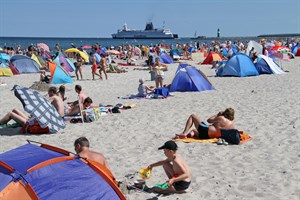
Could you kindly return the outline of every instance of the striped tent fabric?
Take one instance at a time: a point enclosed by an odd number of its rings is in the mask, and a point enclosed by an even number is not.
[[[15,96],[20,100],[23,105],[25,111],[29,113],[32,117],[36,119],[41,127],[44,128],[48,127],[50,132],[53,133],[65,128],[65,124],[62,118],[59,114],[54,106],[44,97],[36,91],[33,90],[28,88],[16,85],[13,88]]]

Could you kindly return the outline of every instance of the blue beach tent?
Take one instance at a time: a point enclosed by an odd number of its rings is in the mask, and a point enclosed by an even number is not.
[[[217,76],[234,76],[238,77],[253,76],[259,75],[259,74],[255,66],[252,61],[247,55],[243,54],[237,54],[233,56],[232,56],[226,63],[224,67],[220,68],[217,72]]]
[[[261,74],[283,74],[285,73],[278,64],[275,63],[272,58],[263,55],[259,55],[259,57],[257,63],[255,65],[256,68],[260,75]]]
[[[173,59],[166,53],[165,52],[160,54],[160,60],[163,62],[161,63],[170,64],[174,63]]]
[[[10,62],[13,64],[20,74],[25,73],[36,73],[40,72],[40,69],[38,63],[34,60],[27,56],[23,55],[15,55],[10,58]]]
[[[105,200],[110,199],[114,200],[125,199],[125,198],[118,188],[115,180],[109,169],[99,163],[88,159],[84,160],[74,156],[71,156],[69,152],[65,150],[45,144],[41,144],[40,146],[29,143],[4,153],[0,155],[0,200],[19,199],[34,200],[38,199],[42,200],[85,199],[94,199]]]
[[[296,56],[300,56],[300,46],[293,46],[292,49],[292,53]]]
[[[200,91],[211,90],[215,90],[215,89],[208,80],[206,76],[201,72],[199,71],[194,67],[188,66],[188,64],[180,64],[177,70],[174,78],[171,84],[170,92],[174,92],[176,91],[180,92],[195,91],[202,92]]]
[[[58,84],[73,83],[73,81],[69,73],[63,69],[60,65],[57,65],[57,64],[53,62],[49,62],[49,66],[51,75],[51,79],[50,83],[53,84]]]

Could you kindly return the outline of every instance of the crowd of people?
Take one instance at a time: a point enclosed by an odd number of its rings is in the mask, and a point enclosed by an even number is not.
[[[166,157],[166,159],[150,164],[147,168],[151,170],[156,167],[162,166],[168,179],[167,182],[168,187],[164,189],[158,187],[154,189],[160,193],[180,193],[184,192],[189,188],[192,178],[192,173],[186,161],[178,152],[178,147],[173,139],[164,143],[165,144],[157,149],[163,150]],[[190,115],[182,132],[175,135],[174,139],[195,138],[201,139],[222,138],[221,129],[235,129],[234,119],[235,111],[233,108],[228,108],[206,119],[208,124],[194,114]],[[51,86],[48,91],[49,101],[55,108],[61,117],[67,116],[74,116],[82,113],[81,111],[92,107],[93,100],[85,93],[80,85],[75,85],[75,91],[78,97],[77,100],[64,103],[67,99],[64,86],[60,86],[58,91],[56,87]],[[108,80],[107,70],[110,58],[106,53],[101,53],[100,45],[97,43],[93,45],[89,54],[89,60],[91,65],[92,79],[95,80],[95,75],[102,79],[104,74],[106,80]],[[155,74],[155,86],[146,86],[143,78],[139,79],[138,92],[138,96],[143,97],[157,88],[163,87],[164,73],[169,67],[161,62],[158,56],[151,65],[149,70],[153,70]],[[81,137],[75,140],[74,145],[75,150],[78,156],[82,158],[87,158],[98,162],[109,169],[108,163],[103,154],[96,152],[90,150],[90,143],[86,137]],[[215,41],[210,44],[205,43],[201,44],[197,41],[193,46],[198,50],[213,51],[221,54],[223,49],[234,46],[238,52],[245,51],[247,46],[242,42],[238,41],[233,43],[227,40],[225,45]],[[23,126],[32,117],[22,113],[19,109],[15,109],[7,113],[0,121],[0,125],[7,124],[11,119]],[[121,53],[116,55],[118,58],[126,60],[128,64],[131,64],[135,51],[134,47],[130,45],[126,45],[115,48]],[[141,52],[139,56],[142,59],[147,59],[149,52],[155,53],[159,56],[164,45],[158,45],[150,46],[140,45]],[[76,68],[75,73],[78,80],[82,80],[82,66],[85,62],[78,52],[75,56],[76,60],[75,65]],[[183,45],[179,44],[169,46],[170,51],[174,48],[183,49],[183,57],[189,59],[191,56],[189,50],[192,45],[188,43]],[[47,55],[43,51],[32,46],[22,53],[31,54]],[[42,71],[40,77],[42,81],[49,83],[50,77],[46,75],[46,71]],[[254,62],[257,58],[257,53],[253,47],[248,54]],[[266,56],[268,53],[265,39],[260,42],[263,48],[261,53]],[[3,50],[11,56],[15,54],[14,49],[8,47]],[[94,52],[98,52],[102,59],[98,62]],[[54,48],[56,52],[61,50],[58,44]],[[221,56],[225,59],[230,59],[231,54],[225,56]],[[290,46],[293,45],[293,42],[288,42],[284,45]],[[16,53],[21,53],[21,49],[17,49]],[[52,57],[47,57],[48,61],[51,62]],[[61,63],[62,68],[64,68],[64,63]]]

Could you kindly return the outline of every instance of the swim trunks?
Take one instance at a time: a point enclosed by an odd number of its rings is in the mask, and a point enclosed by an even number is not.
[[[177,191],[179,191],[186,190],[189,186],[191,182],[190,180],[190,182],[184,181],[176,181],[178,182],[174,182],[173,185],[174,189]]]
[[[93,64],[92,69],[93,72],[96,72],[98,67],[98,65],[97,64]]]
[[[209,139],[208,130],[208,126],[203,122],[202,121],[199,125],[198,129],[198,133],[199,135],[198,134],[199,139]]]

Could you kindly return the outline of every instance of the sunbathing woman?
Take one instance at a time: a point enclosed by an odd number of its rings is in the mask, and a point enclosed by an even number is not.
[[[220,129],[234,129],[234,109],[230,108],[227,108],[226,110],[210,117],[207,121],[211,125],[206,125],[203,121],[194,114],[190,115],[190,116],[187,121],[186,124],[184,131],[180,134],[176,134],[175,138],[173,139],[184,138],[191,138],[195,137],[200,139],[204,139],[217,138],[221,137]],[[190,132],[190,130],[194,124],[196,129],[192,129]]]

